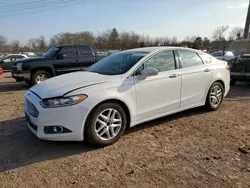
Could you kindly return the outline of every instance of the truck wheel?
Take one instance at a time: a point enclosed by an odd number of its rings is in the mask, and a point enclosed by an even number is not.
[[[40,84],[42,82],[50,78],[51,77],[50,73],[46,72],[48,71],[38,70],[40,71],[36,71],[34,74],[33,72],[31,80],[32,85]]]

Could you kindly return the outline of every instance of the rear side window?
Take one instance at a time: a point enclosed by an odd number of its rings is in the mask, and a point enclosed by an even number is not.
[[[208,64],[212,62],[212,57],[210,55],[201,53],[201,54],[198,55],[202,58],[203,62],[206,62],[204,63]]]
[[[176,51],[178,52],[181,63],[182,68],[186,68],[198,66],[203,65],[203,61],[202,60],[198,55],[198,54],[194,52],[181,50],[182,51]]]
[[[77,57],[77,55],[76,50],[74,46],[67,46],[63,47],[59,53],[59,54],[63,54],[65,57],[66,58],[73,58]]]
[[[88,46],[79,46],[77,47],[79,55],[80,56],[93,55],[92,49]]]

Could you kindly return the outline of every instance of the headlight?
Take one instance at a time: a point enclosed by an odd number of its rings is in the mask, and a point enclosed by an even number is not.
[[[68,106],[75,105],[81,102],[87,98],[87,95],[78,95],[76,96],[64,97],[48,99],[44,100],[40,102],[41,106],[45,108],[50,108],[63,107]]]
[[[18,63],[16,64],[16,68],[18,71],[22,71],[22,65],[24,64],[20,63]]]

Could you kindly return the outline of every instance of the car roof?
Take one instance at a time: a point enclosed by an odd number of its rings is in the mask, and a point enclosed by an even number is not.
[[[20,56],[27,57],[27,55],[23,54],[10,54],[6,55],[6,57],[11,56]]]
[[[148,47],[138,48],[127,50],[126,51],[126,52],[133,51],[144,52],[151,53],[164,50],[186,50],[200,53],[204,53],[202,51],[189,48],[183,47],[166,46],[160,46],[162,47]]]

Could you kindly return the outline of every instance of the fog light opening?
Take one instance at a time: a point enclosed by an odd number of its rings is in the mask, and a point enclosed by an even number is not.
[[[54,126],[53,129],[54,132],[57,133],[63,133],[64,130],[63,127],[59,126]]]

